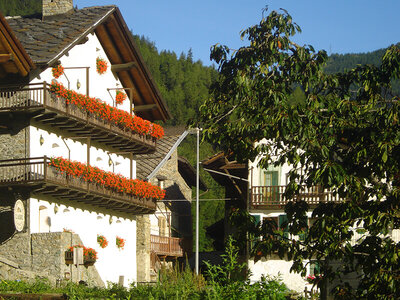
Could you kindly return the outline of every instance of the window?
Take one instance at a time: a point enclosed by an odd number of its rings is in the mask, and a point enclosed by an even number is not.
[[[168,236],[167,231],[167,225],[166,218],[162,216],[159,216],[158,219],[159,232],[159,236]]]
[[[286,215],[284,214],[283,214],[276,217],[267,217],[263,218],[263,223],[268,222],[268,224],[269,224],[275,228],[272,229],[278,229],[283,230],[284,234],[284,237],[288,238],[289,234],[288,233],[287,220],[288,220]]]
[[[310,273],[308,274],[315,276],[320,274],[320,266],[318,262],[316,261],[310,261]]]

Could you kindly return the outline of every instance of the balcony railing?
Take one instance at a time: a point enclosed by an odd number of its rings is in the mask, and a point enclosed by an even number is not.
[[[104,149],[116,152],[143,154],[154,152],[156,147],[156,139],[149,136],[140,135],[127,128],[120,127],[112,123],[98,118],[94,115],[90,114],[73,104],[69,104],[49,91],[49,85],[45,83],[31,84],[25,88],[19,89],[10,89],[6,91],[0,91],[0,129],[3,128],[0,133],[8,133],[14,130],[14,133],[30,123],[38,127],[60,133],[65,137],[78,138],[89,137],[94,146],[98,146]]]
[[[283,195],[287,186],[253,186],[251,190],[250,205],[250,209],[277,209],[282,208],[290,201],[302,200],[306,202],[311,206],[315,206],[322,202],[340,202],[342,201],[338,196],[327,190],[325,190],[319,187],[304,187],[299,195],[292,199],[286,199]]]
[[[169,237],[164,237],[155,235],[151,235],[151,251],[155,252],[158,255],[163,256],[178,257],[182,257],[184,252],[183,247],[183,239],[179,238]]]
[[[363,232],[357,232],[357,230],[354,230],[354,232],[350,242],[352,246],[353,246],[362,242],[364,238],[368,236],[369,233],[367,231]],[[392,229],[386,236],[382,235],[378,235],[382,238],[386,237],[390,237],[391,240],[393,240],[393,242],[398,243],[400,242],[400,229]]]
[[[128,194],[115,191],[94,183],[90,183],[78,178],[69,176],[60,172],[49,164],[49,159],[46,157],[31,158],[4,160],[0,160],[0,190],[9,188],[29,190],[32,196],[36,196],[46,200],[49,196],[51,201],[79,208],[91,209],[98,211],[99,209],[128,214],[147,214],[154,213],[156,208],[156,203],[151,199],[146,199],[136,198]]]

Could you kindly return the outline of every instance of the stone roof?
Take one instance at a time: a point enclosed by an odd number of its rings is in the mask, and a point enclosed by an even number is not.
[[[152,154],[140,155],[135,156],[136,164],[136,172],[137,178],[144,180],[159,164],[173,146],[178,139],[180,135],[173,135],[171,136],[165,136],[161,139],[157,141],[156,151]]]
[[[91,31],[98,23],[115,10],[115,6],[112,5],[108,6],[102,6],[90,7],[72,11],[64,14],[47,17],[43,20],[37,18],[21,17],[6,17],[8,23],[28,54],[36,64],[46,64],[51,62],[65,51],[67,51]]]

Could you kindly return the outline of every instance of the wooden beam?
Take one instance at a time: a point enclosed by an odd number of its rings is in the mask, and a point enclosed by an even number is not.
[[[227,164],[219,168],[223,170],[226,169],[244,169],[246,168],[246,164],[240,164],[235,162],[231,162]]]
[[[134,107],[134,111],[137,112],[152,110],[157,108],[157,104],[149,104],[145,105],[135,105]]]
[[[134,62],[127,62],[129,63],[117,64],[111,65],[111,71],[116,72],[123,71],[127,71],[133,68],[137,68],[137,64]]]
[[[14,60],[13,55],[11,54],[0,54],[0,63],[3,63]]]

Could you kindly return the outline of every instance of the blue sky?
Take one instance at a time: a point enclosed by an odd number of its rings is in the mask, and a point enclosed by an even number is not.
[[[236,49],[243,45],[239,36],[240,31],[259,22],[262,15],[262,10],[267,4],[270,10],[284,8],[292,15],[293,19],[302,29],[302,33],[294,38],[297,43],[313,45],[317,50],[324,49],[329,53],[354,53],[367,52],[386,47],[400,41],[400,18],[398,14],[400,10],[400,0],[324,0],[249,0],[245,1],[233,0],[199,0],[195,1],[181,0],[74,0],[74,4],[81,8],[90,6],[114,4],[119,7],[129,28],[136,34],[145,36],[155,43],[158,50],[171,50],[179,54],[192,48],[194,60],[200,59],[205,65],[210,65],[209,55],[211,46],[218,43],[227,45],[231,48]]]

